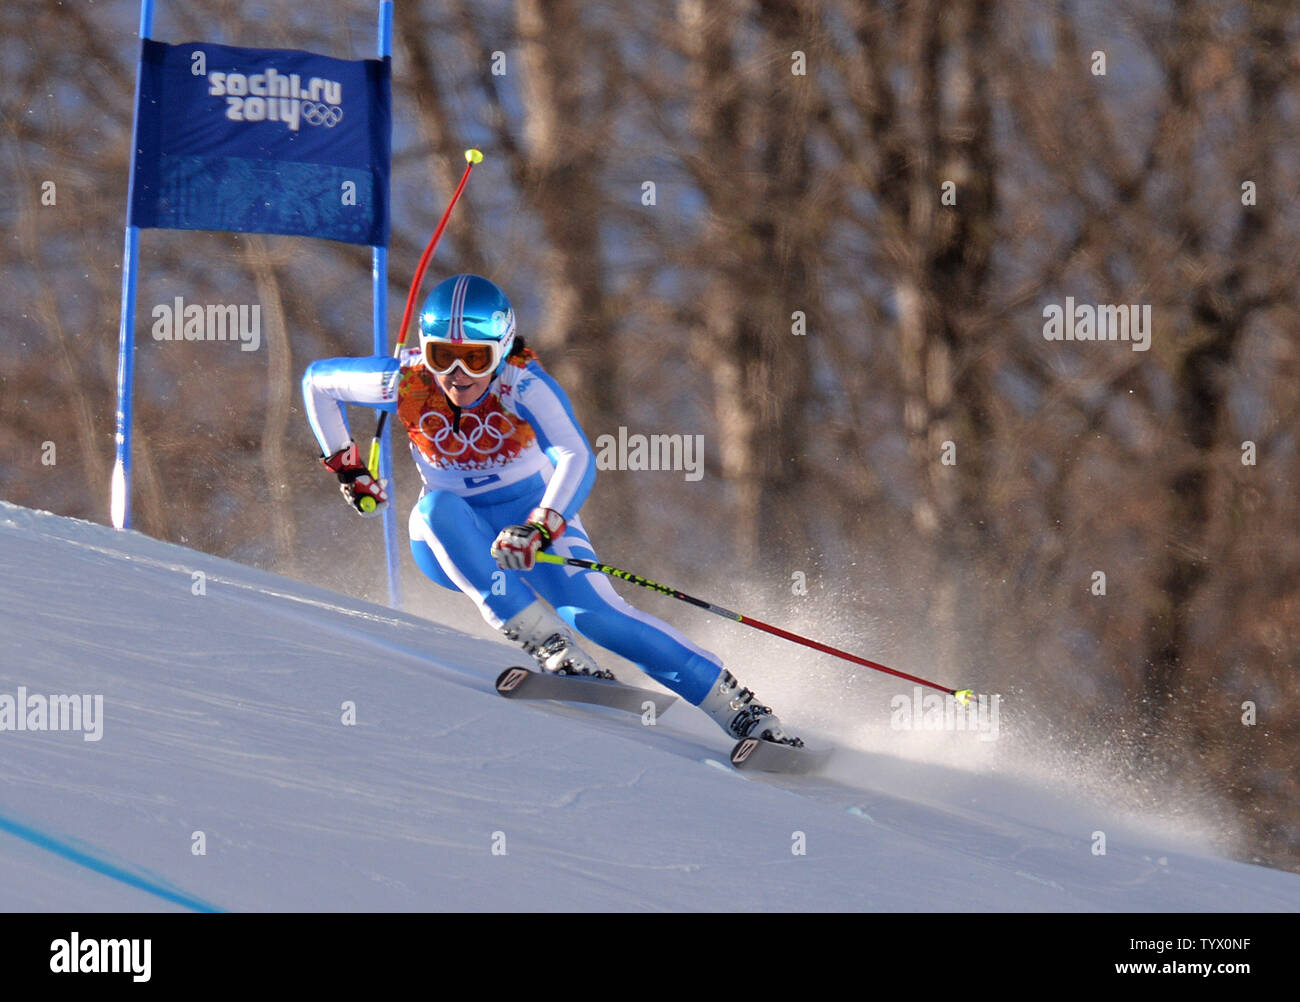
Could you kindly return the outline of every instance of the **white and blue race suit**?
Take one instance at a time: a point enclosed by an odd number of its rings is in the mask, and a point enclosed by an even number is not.
[[[629,605],[601,573],[540,562],[529,573],[500,569],[489,549],[502,528],[521,523],[535,506],[562,513],[568,528],[548,549],[557,555],[596,559],[578,511],[594,486],[595,457],[562,389],[544,370],[530,349],[512,356],[480,400],[465,409],[453,407],[422,363],[418,349],[405,352],[400,359],[384,356],[320,360],[309,365],[302,382],[307,414],[324,455],[331,455],[351,442],[344,404],[360,404],[387,411],[405,427],[424,488],[409,518],[410,547],[416,564],[432,581],[470,596],[489,625],[499,628],[540,596],[579,634],[632,662],[663,685],[698,706],[720,675],[722,661],[664,622]]]

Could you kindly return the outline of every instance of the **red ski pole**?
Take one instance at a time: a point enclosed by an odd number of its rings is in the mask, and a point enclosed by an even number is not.
[[[632,573],[595,561],[540,552],[536,556],[537,561],[576,567],[596,571],[683,601],[725,618],[862,666],[941,691],[954,697],[964,707],[974,693],[969,689],[956,689],[890,668],[881,664],[727,609]]]
[[[394,356],[399,356],[405,344],[408,329],[422,279],[442,234],[448,222],[453,208],[466,185],[472,168],[484,158],[478,149],[465,150],[466,167],[458,185],[442,217],[418,263],[408,295],[394,352]],[[378,479],[378,472],[380,444],[387,417],[387,411],[381,411],[369,455],[368,466],[372,477]]]

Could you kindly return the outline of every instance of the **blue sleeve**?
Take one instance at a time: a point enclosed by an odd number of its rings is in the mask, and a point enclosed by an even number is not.
[[[394,413],[397,405],[397,386],[400,368],[398,360],[391,356],[322,359],[309,365],[303,377],[302,388],[307,416],[324,455],[330,455],[347,445],[352,439],[346,420],[345,404],[359,404]]]
[[[594,484],[596,469],[594,454],[578,422],[566,393],[536,362],[529,362],[525,376],[519,381],[516,405],[521,415],[536,430],[539,444],[555,468],[539,506],[559,511],[567,521],[575,515],[587,498]]]

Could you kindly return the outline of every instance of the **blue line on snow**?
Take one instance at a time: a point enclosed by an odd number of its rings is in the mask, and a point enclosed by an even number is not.
[[[195,911],[206,912],[221,912],[220,908],[115,865],[92,855],[52,836],[0,814],[0,831],[8,832],[40,848],[48,850],[64,858],[133,887]]]

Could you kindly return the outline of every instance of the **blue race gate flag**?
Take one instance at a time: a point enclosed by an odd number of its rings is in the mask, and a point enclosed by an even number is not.
[[[206,43],[167,44],[142,39],[135,157],[128,224],[136,227],[251,232],[308,236],[381,247],[388,244],[391,116],[391,59],[342,60],[294,50],[240,48]]]

